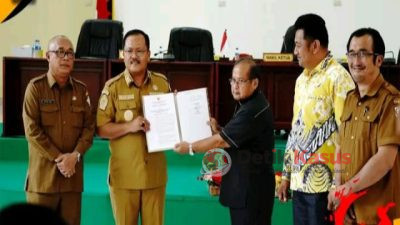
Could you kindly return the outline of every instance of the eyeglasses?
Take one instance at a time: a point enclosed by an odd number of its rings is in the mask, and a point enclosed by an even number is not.
[[[247,82],[251,80],[251,79],[244,80],[242,79],[237,80],[232,78],[229,78],[230,85],[233,86],[236,84],[240,86],[244,86]]]
[[[147,51],[148,50],[137,50],[137,51],[129,49],[130,50],[124,50],[125,53],[131,55],[135,54],[137,57],[143,57],[144,55]]]
[[[348,58],[349,59],[353,60],[354,59],[358,57],[358,58],[362,59],[366,59],[366,58],[374,55],[378,55],[377,53],[373,53],[365,51],[360,51],[358,52],[347,52],[346,54]]]
[[[56,57],[62,58],[66,57],[64,56],[67,55],[67,58],[72,59],[75,57],[75,53],[72,51],[66,51],[62,49],[58,49],[60,50],[49,51],[47,52],[52,52],[56,54],[58,56]]]

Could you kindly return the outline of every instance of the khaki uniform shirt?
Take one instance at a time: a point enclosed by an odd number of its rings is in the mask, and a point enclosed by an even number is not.
[[[130,133],[110,141],[110,149],[111,153],[109,165],[109,185],[115,188],[132,189],[143,189],[159,187],[166,185],[167,177],[166,159],[163,152],[152,153],[148,153],[145,136],[145,132],[140,131],[135,133]],[[165,76],[157,73],[148,71],[146,80],[140,88],[135,85],[129,72],[126,69],[124,72],[106,82],[99,101],[99,105],[97,113],[97,126],[100,127],[110,122],[115,123],[124,123],[132,120],[139,116],[143,116],[142,101],[142,96],[152,94],[156,94],[165,93],[170,91],[169,84]]]
[[[384,80],[381,74],[379,76],[362,99],[360,96],[357,88],[348,94],[341,119],[342,123],[340,130],[339,144],[341,148],[341,155],[349,154],[350,158],[349,162],[342,161],[341,166],[341,182],[344,183],[349,180],[359,172],[372,156],[378,153],[378,146],[389,145],[400,145],[400,119],[395,117],[395,109],[399,100],[399,93],[397,89]],[[385,206],[391,202],[397,203],[395,207],[391,208],[388,212],[389,217],[392,219],[400,217],[400,156],[398,152],[393,168],[381,179],[376,183],[366,189],[368,192],[354,203],[354,207],[358,223],[375,224],[378,222],[377,211],[378,207]]]
[[[75,168],[76,172],[71,178],[66,178],[60,173],[54,160],[56,159],[59,154],[77,151],[82,155],[87,151],[92,144],[94,131],[94,118],[91,112],[89,96],[85,84],[71,77],[64,89],[59,87],[52,75],[45,74],[31,80],[28,85],[25,94],[23,106],[23,119],[26,137],[28,142],[29,150],[29,163],[25,191],[44,193],[71,192],[83,192],[83,161],[77,162]]]

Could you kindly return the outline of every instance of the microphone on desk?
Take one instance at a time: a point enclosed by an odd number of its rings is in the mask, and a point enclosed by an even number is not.
[[[173,53],[169,53],[168,50],[161,50],[163,51],[156,52],[154,55],[154,57],[158,56],[157,59],[167,61],[171,61],[175,60],[175,57]]]
[[[154,53],[154,56],[157,56],[161,54],[169,52],[168,51],[168,49],[164,50],[160,50],[159,52]]]
[[[393,65],[397,62],[395,62],[394,53],[393,51],[386,51],[385,54],[383,62],[383,64],[388,65]],[[388,56],[390,57],[386,57],[386,56],[388,52],[391,56],[392,57]]]

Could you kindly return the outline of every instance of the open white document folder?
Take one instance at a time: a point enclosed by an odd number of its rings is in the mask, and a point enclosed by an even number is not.
[[[209,108],[206,88],[200,88],[197,89],[178,92],[175,96],[173,93],[143,96],[143,107],[144,117],[150,122],[150,130],[146,134],[147,147],[149,152],[155,152],[173,149],[174,145],[182,141],[186,141],[190,143],[211,136],[212,134],[210,125],[207,124],[210,119]]]

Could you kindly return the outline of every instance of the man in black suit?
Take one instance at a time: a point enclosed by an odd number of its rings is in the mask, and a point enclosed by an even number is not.
[[[274,173],[272,165],[272,150],[274,145],[273,128],[273,117],[270,105],[263,94],[258,88],[260,72],[254,61],[247,59],[242,59],[235,63],[230,81],[232,96],[237,102],[235,113],[231,120],[223,128],[219,129],[215,120],[210,121],[215,135],[192,143],[184,142],[176,144],[174,150],[179,153],[190,153],[205,152],[211,149],[218,148],[224,148],[231,157],[231,168],[222,178],[220,197],[221,204],[230,208],[231,225],[264,225],[271,224],[271,219],[274,200],[275,186],[275,182]]]

